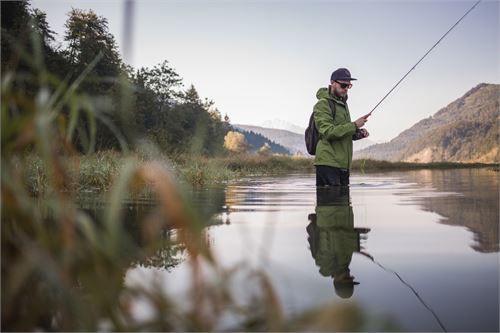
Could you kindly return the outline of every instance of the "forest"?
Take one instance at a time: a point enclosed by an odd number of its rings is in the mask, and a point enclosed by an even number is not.
[[[204,156],[219,156],[225,154],[224,138],[231,129],[228,116],[223,117],[212,101],[207,99],[202,100],[194,86],[185,88],[181,78],[166,59],[151,68],[143,67],[136,69],[125,63],[121,56],[114,36],[110,33],[107,19],[90,10],[71,9],[65,22],[64,46],[57,44],[55,33],[47,22],[46,13],[32,7],[28,1],[1,1],[2,14],[1,65],[2,77],[11,76],[13,90],[19,91],[23,99],[31,101],[43,86],[51,96],[68,88],[79,96],[60,108],[68,124],[66,136],[81,154],[106,150],[132,150],[141,143],[150,142],[167,155],[172,156],[186,153]],[[25,108],[17,110],[9,109],[10,116],[15,115],[16,121],[22,122],[27,112]],[[2,131],[2,142],[8,141],[8,131]],[[40,80],[40,72],[46,73]]]

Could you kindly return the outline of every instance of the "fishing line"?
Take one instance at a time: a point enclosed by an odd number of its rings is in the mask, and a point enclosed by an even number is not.
[[[483,0],[479,0],[456,22],[431,48],[420,58],[420,59],[394,86],[375,106],[366,116],[367,116],[371,115],[374,110],[379,106],[392,91],[405,79],[428,54],[446,37],[464,18]]]
[[[479,0],[452,26],[416,63],[416,64],[412,66],[408,72],[394,85],[389,91],[375,106],[365,117],[370,116],[374,111],[389,95],[416,67],[456,26],[483,0]],[[441,328],[445,333],[447,330],[433,309],[428,305],[425,302],[420,296],[416,290],[400,276],[397,272],[387,268],[378,262],[374,260],[373,256],[365,255],[368,257],[378,266],[384,270],[393,274],[406,286],[410,289],[417,298],[424,306],[428,310],[429,310],[438,323]]]
[[[438,323],[441,328],[444,332],[448,332],[444,325],[439,318],[433,309],[425,303],[416,290],[408,283],[395,271],[387,268],[375,260],[374,261],[373,257],[369,256],[372,261],[373,262],[384,270],[393,274],[406,286],[413,292],[419,301],[423,304],[425,308],[429,310]]]

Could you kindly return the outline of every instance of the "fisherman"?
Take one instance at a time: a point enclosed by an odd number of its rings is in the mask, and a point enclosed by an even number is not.
[[[319,134],[320,138],[316,147],[316,151],[314,164],[316,169],[316,186],[349,185],[349,172],[352,161],[352,140],[362,139],[368,137],[369,133],[364,127],[369,115],[365,115],[352,122],[347,104],[348,95],[347,92],[352,86],[351,81],[355,80],[347,68],[340,68],[331,73],[330,84],[328,88],[320,88],[316,94],[318,101],[315,105],[313,111],[315,124]],[[334,105],[334,116],[330,105],[333,101]]]

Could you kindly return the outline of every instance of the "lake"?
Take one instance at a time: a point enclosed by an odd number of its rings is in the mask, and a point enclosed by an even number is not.
[[[242,263],[263,271],[270,279],[286,317],[328,305],[354,304],[363,311],[364,330],[447,331],[499,331],[499,199],[498,172],[484,169],[462,169],[458,170],[428,170],[358,174],[352,174],[350,189],[316,190],[314,174],[304,174],[267,177],[250,177],[219,186],[193,191],[193,201],[199,209],[212,218],[205,230],[210,247],[223,267],[230,268]],[[124,282],[129,286],[150,284],[159,280],[165,291],[181,302],[186,298],[190,269],[186,255],[179,251],[169,265],[136,265],[127,271]],[[138,320],[150,317],[148,305],[137,302],[134,307]],[[232,329],[237,323],[235,318],[222,318],[219,329]],[[241,278],[236,288],[237,295],[245,292],[245,279]]]

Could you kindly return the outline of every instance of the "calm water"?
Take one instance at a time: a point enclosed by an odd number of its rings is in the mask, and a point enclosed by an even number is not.
[[[213,215],[212,225],[207,227],[207,238],[223,267],[232,267],[242,262],[263,270],[271,279],[282,303],[286,314],[290,315],[327,304],[353,302],[362,308],[370,318],[391,322],[398,330],[421,331],[499,331],[499,198],[498,173],[486,170],[429,170],[361,175],[353,174],[349,191],[329,191],[316,193],[313,175],[290,175],[279,177],[242,179],[221,187],[194,192],[196,205],[208,215]],[[190,272],[187,260],[180,249],[168,265],[150,263],[130,268],[126,275],[126,284],[149,284],[154,279],[161,279],[166,292],[181,300],[186,297],[188,279]],[[148,318],[148,307],[137,304],[137,318]],[[349,269],[356,283],[340,282]],[[221,323],[221,328],[231,327],[231,318]]]

